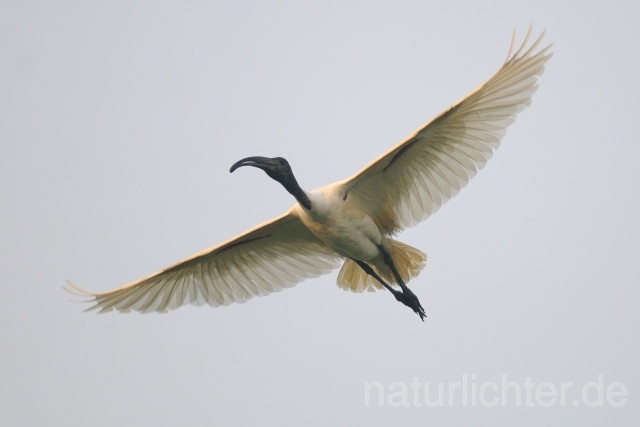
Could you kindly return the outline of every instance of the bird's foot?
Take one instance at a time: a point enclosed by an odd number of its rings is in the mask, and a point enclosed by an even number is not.
[[[402,303],[413,310],[414,312],[418,314],[423,322],[425,317],[427,317],[423,308],[416,295],[408,288],[405,286],[402,292],[396,291],[394,293],[395,298]]]

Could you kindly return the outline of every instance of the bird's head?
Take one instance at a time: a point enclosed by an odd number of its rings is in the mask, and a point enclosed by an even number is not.
[[[264,170],[267,175],[278,182],[282,183],[293,176],[291,168],[287,160],[280,157],[270,158],[258,156],[254,156],[245,158],[237,162],[229,169],[232,174],[237,169],[243,166],[252,166]]]
[[[230,167],[231,174],[237,169],[243,166],[252,166],[263,170],[268,176],[282,184],[288,192],[292,194],[298,201],[301,205],[307,209],[311,209],[311,204],[305,192],[300,187],[287,160],[281,157],[270,158],[258,156],[243,158]]]

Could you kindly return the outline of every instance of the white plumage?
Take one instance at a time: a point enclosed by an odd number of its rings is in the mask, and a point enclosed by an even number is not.
[[[519,50],[512,55],[515,35],[506,62],[495,75],[473,92],[348,179],[308,192],[301,191],[285,159],[246,158],[232,166],[232,171],[241,166],[258,166],[283,185],[298,201],[289,211],[238,236],[147,277],[106,293],[87,292],[68,282],[76,295],[87,296],[96,303],[89,309],[150,312],[166,312],[186,304],[218,306],[244,302],[251,298],[279,291],[306,279],[328,273],[345,261],[338,277],[338,286],[358,292],[383,288],[382,280],[392,286],[399,282],[390,265],[395,264],[402,283],[418,275],[427,257],[420,251],[394,240],[391,236],[426,219],[459,191],[486,163],[518,113],[531,103],[531,97],[537,88],[537,80],[551,54],[547,53],[550,45],[536,52],[544,33],[527,49],[530,31]],[[423,317],[424,313],[417,298],[400,282],[405,295],[389,287],[396,297]],[[362,269],[362,262],[371,267],[377,278]],[[384,252],[390,255],[392,262],[385,261]]]

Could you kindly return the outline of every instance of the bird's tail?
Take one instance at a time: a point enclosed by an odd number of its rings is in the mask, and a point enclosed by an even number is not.
[[[389,238],[386,246],[402,279],[406,283],[419,274],[426,264],[426,254],[419,250],[403,243]],[[370,276],[353,260],[347,259],[343,265],[338,276],[337,283],[340,288],[354,292],[373,291],[384,288],[377,280]],[[370,264],[376,273],[387,283],[392,285],[396,285],[396,281],[390,269],[384,265],[382,259]]]

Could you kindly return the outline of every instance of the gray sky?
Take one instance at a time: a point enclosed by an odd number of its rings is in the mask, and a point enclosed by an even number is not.
[[[270,2],[217,2],[182,4],[163,2],[4,2],[0,3],[1,270],[4,274],[0,309],[0,425],[371,425],[567,425],[634,425],[640,415],[639,342],[640,210],[639,51],[638,6],[626,1],[559,2],[539,1],[526,6],[504,1],[464,2]],[[554,52],[532,104],[510,128],[494,158],[463,191],[426,222],[401,234],[399,239],[428,253],[428,268],[411,284],[429,316],[425,323],[386,292],[351,294],[336,288],[336,273],[302,283],[281,293],[220,309],[186,307],[166,315],[85,314],[61,289],[66,278],[89,290],[105,291],[142,277],[286,211],[295,200],[258,170],[228,174],[230,165],[249,155],[286,156],[303,187],[309,189],[346,178],[490,77],[506,58],[513,27],[521,40],[532,22],[536,36],[545,27]],[[514,396],[492,408],[464,406],[459,398],[440,407],[425,407],[411,383],[429,383],[432,391],[466,377],[478,384],[500,383],[503,376],[516,383],[573,383],[566,405],[516,405]],[[624,406],[587,407],[580,390],[601,375],[604,392],[615,381],[624,384],[629,395]],[[382,386],[383,406],[375,389],[366,407],[366,382]],[[400,399],[404,386],[407,406],[393,407]],[[586,400],[594,401],[598,388],[591,388]]]

